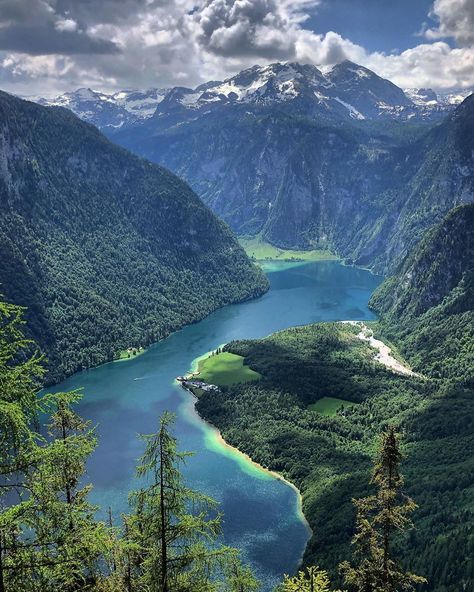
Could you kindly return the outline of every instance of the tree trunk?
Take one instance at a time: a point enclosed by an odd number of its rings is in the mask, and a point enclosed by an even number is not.
[[[161,525],[161,548],[162,570],[162,576],[161,580],[162,584],[162,592],[168,592],[167,554],[166,531],[165,495],[164,488],[165,485],[164,480],[164,469],[163,436],[163,428],[161,428],[160,435],[160,503]]]
[[[383,579],[385,586],[385,590],[389,592],[389,579],[388,566],[390,551],[390,514],[392,507],[390,501],[386,505],[387,517],[384,526],[384,537],[383,535],[384,542],[383,571]],[[388,490],[392,492],[393,486],[392,479],[393,473],[393,465],[391,460],[389,460],[388,471],[389,472],[388,479]]]
[[[69,465],[68,461],[67,456],[64,460],[65,485],[66,489],[66,500],[68,505],[69,515],[69,526],[70,530],[74,530],[74,526],[72,516],[71,506],[72,502],[71,488],[69,482]],[[66,428],[64,417],[61,417],[62,438],[64,445],[64,449],[66,452],[66,441],[67,437]]]
[[[3,538],[1,534],[0,535],[0,592],[6,592],[6,589],[4,579],[3,558]]]

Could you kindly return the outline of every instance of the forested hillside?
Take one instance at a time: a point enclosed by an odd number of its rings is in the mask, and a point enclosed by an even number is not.
[[[474,97],[470,97],[440,124],[346,116],[336,110],[329,115],[320,107],[316,112],[299,96],[281,98],[273,86],[260,100],[212,104],[212,108],[198,104],[194,109],[179,102],[181,94],[161,103],[154,117],[130,127],[109,132],[112,139],[132,150],[168,167],[187,180],[206,203],[240,235],[259,235],[272,244],[285,248],[329,248],[355,263],[373,267],[382,273],[391,272],[405,257],[428,229],[456,205],[473,201],[474,166],[472,152]],[[358,80],[356,97],[373,97],[369,81]]]
[[[92,126],[84,123],[66,109],[43,107],[0,93],[0,163],[0,290],[9,301],[28,307],[27,316],[29,330],[49,359],[48,381],[57,380],[76,371],[113,359],[116,352],[130,346],[146,346],[188,323],[198,320],[221,305],[257,296],[266,290],[268,284],[261,271],[252,265],[228,228],[208,210],[186,184],[164,169],[132,155],[110,143]]]
[[[394,342],[417,370],[438,378],[447,378],[474,387],[474,205],[466,205],[455,209],[437,226],[429,232],[421,243],[406,259],[393,276],[389,278],[376,290],[370,304],[382,315],[380,327],[384,335]]]
[[[407,459],[403,464],[407,491],[421,507],[414,515],[416,529],[409,532],[408,537],[398,539],[396,547],[408,568],[428,578],[428,584],[422,589],[439,592],[457,592],[474,588],[473,541],[472,537],[474,485],[474,392],[446,381],[397,375],[374,360],[375,351],[356,337],[357,327],[340,323],[329,323],[289,329],[261,340],[232,342],[223,349],[245,357],[250,368],[263,376],[256,382],[221,387],[220,392],[208,391],[202,394],[198,403],[199,412],[220,428],[226,440],[251,456],[254,460],[283,474],[300,488],[303,496],[303,510],[313,529],[313,536],[306,550],[305,564],[316,562],[336,579],[339,560],[350,553],[350,541],[353,531],[354,510],[350,500],[373,492],[367,484],[375,434],[393,423],[405,435]]]

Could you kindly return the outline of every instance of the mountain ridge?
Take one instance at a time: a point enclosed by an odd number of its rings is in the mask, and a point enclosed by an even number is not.
[[[474,204],[466,204],[454,209],[438,224],[428,232],[423,239],[399,266],[393,275],[385,280],[371,298],[370,306],[379,313],[382,333],[395,343],[417,371],[422,371],[435,378],[446,378],[474,389],[474,357],[472,349],[474,338]]]
[[[31,334],[49,357],[49,381],[56,381],[78,370],[111,360],[117,352],[130,346],[146,346],[188,323],[198,320],[223,305],[257,296],[267,290],[267,283],[261,271],[251,264],[226,225],[216,218],[184,182],[165,169],[142,159],[111,143],[92,125],[82,122],[66,108],[47,108],[0,93],[0,116],[3,122],[0,140],[1,169],[0,268],[1,290],[9,301],[29,307],[27,315]]]
[[[221,81],[210,81],[193,88],[184,87],[154,88],[146,90],[125,90],[108,94],[88,89],[82,89],[64,94],[52,99],[38,98],[39,103],[45,105],[60,105],[68,107],[85,120],[99,127],[112,129],[136,124],[158,113],[163,113],[165,106],[190,110],[214,108],[241,102],[251,102],[255,103],[287,101],[301,97],[309,104],[314,103],[313,108],[316,114],[323,117],[332,109],[339,117],[362,118],[389,118],[407,120],[415,118],[423,121],[438,120],[448,113],[465,98],[466,91],[461,90],[445,93],[437,93],[431,89],[402,89],[366,68],[347,60],[324,72],[313,65],[294,62],[278,62],[265,66],[254,66]],[[371,96],[364,91],[364,85],[369,79],[376,83]],[[377,91],[382,92],[382,96],[377,97]],[[352,105],[355,96],[357,105]],[[370,101],[369,105],[364,105],[364,101]]]
[[[187,180],[204,201],[240,235],[259,235],[277,247],[303,249],[330,248],[347,260],[383,273],[394,268],[426,231],[455,205],[474,200],[474,165],[469,146],[470,115],[474,110],[474,97],[468,97],[448,118],[436,125],[416,125],[409,122],[375,121],[353,119],[334,122],[315,119],[278,106],[237,104],[228,109],[204,112],[197,116],[187,118],[171,114],[153,117],[136,127],[110,134],[112,139],[132,150],[166,166]]]

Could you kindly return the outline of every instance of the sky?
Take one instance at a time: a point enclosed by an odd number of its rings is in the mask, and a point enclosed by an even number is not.
[[[430,87],[436,89],[467,88],[474,86],[474,0],[0,0],[0,88],[9,92],[30,96],[49,96],[83,87],[110,92],[123,89],[144,89],[154,87],[187,86],[192,87],[209,80],[221,80],[247,67],[279,61],[295,61],[328,67],[347,58],[365,66],[402,87]]]

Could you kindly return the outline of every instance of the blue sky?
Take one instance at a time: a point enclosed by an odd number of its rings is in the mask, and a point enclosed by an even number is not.
[[[431,27],[435,26],[435,21],[428,17],[433,0],[325,0],[322,4],[311,11],[312,15],[304,25],[318,33],[326,33],[330,31],[335,31],[354,42],[364,47],[369,51],[382,51],[390,53],[394,51],[402,51],[420,43],[419,33],[424,23]]]

